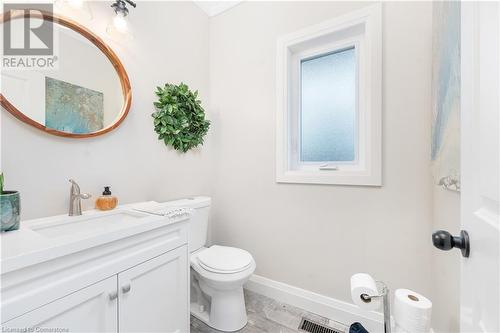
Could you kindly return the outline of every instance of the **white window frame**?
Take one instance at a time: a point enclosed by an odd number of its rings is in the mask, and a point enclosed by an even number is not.
[[[279,38],[277,45],[277,103],[276,126],[276,181],[280,183],[300,183],[323,184],[381,186],[382,182],[382,47],[381,4],[377,4]],[[300,85],[301,61],[345,49],[355,47],[357,68],[356,79],[356,109],[357,125],[356,158],[355,162],[300,162]]]

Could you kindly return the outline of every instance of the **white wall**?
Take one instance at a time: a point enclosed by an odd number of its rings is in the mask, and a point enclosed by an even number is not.
[[[131,80],[133,101],[130,113],[122,125],[108,134],[90,139],[67,139],[45,134],[20,122],[5,111],[1,111],[1,141],[2,169],[5,175],[7,188],[20,190],[22,199],[22,218],[24,219],[64,213],[68,210],[69,177],[79,182],[83,191],[92,193],[95,199],[102,191],[104,185],[112,185],[112,191],[122,203],[146,200],[163,200],[197,194],[209,194],[209,181],[210,133],[202,149],[182,155],[165,146],[153,132],[152,116],[155,86],[183,81],[194,89],[199,89],[204,106],[208,106],[208,17],[191,2],[141,2],[136,9],[131,9],[130,20],[134,30],[134,38],[130,40],[109,41],[105,29],[113,13],[107,2],[91,3],[94,19],[84,24],[105,39],[122,60]],[[83,208],[92,208],[95,200],[87,200]],[[99,79],[99,72],[94,76]]]
[[[276,184],[274,175],[275,83],[275,54],[277,37],[370,4],[359,2],[246,2],[210,20],[210,80],[212,111],[214,115],[213,145],[217,147],[215,159],[213,232],[214,242],[246,248],[254,255],[257,265],[257,274],[325,295],[350,302],[349,287],[351,274],[365,271],[386,282],[393,289],[405,287],[432,297],[431,254],[432,199],[430,182],[430,109],[432,4],[425,2],[388,2],[383,4],[383,101],[383,178],[384,186],[380,188],[286,184]]]

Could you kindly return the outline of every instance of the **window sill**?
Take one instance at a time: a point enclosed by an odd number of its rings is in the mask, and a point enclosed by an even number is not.
[[[288,183],[311,184],[336,185],[367,186],[382,186],[382,179],[381,174],[371,174],[365,171],[354,171],[332,170],[316,170],[312,171],[300,170],[295,171],[288,171],[277,175],[276,178],[277,183]]]

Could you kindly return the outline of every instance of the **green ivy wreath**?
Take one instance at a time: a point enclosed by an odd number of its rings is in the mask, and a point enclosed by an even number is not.
[[[197,99],[198,91],[192,92],[186,84],[182,83],[178,85],[170,84],[165,84],[164,88],[158,87],[156,93],[159,100],[153,103],[157,111],[152,114],[154,121],[154,129],[158,136],[158,140],[163,140],[166,145],[170,145],[175,149],[184,152],[203,144],[203,138],[207,133],[211,122],[205,119],[205,112],[201,105],[201,101]]]

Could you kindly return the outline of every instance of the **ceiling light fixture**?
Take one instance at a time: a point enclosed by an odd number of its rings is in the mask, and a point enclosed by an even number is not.
[[[129,12],[127,5],[128,4],[136,9],[136,3],[130,0],[116,0],[111,6],[114,10],[116,15],[113,19],[111,23],[108,25],[107,32],[112,35],[116,33],[123,34],[130,34],[128,27],[128,23],[126,17],[128,16]]]

